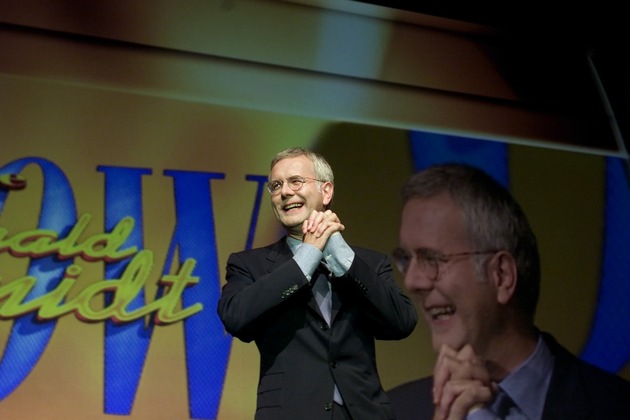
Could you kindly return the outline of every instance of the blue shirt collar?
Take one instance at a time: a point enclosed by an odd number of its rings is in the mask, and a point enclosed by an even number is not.
[[[287,236],[286,241],[287,239],[287,243],[291,249],[294,254],[295,254],[297,250],[300,246],[302,243],[303,242],[290,236]]]
[[[499,383],[499,385],[510,397],[528,419],[541,419],[544,407],[545,399],[551,378],[554,363],[554,359],[548,347],[544,342],[540,334],[538,340],[535,350],[522,364]]]

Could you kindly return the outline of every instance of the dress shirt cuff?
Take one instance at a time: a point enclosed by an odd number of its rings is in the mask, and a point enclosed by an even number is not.
[[[496,415],[486,408],[477,408],[479,409],[474,409],[466,415],[465,420],[500,420]]]
[[[293,258],[296,262],[308,280],[311,281],[312,275],[318,266],[322,258],[322,252],[316,247],[312,245],[303,243],[297,250],[294,255]]]
[[[340,232],[334,232],[328,240],[324,248],[323,253],[324,259],[331,273],[336,277],[341,277],[348,271],[354,259],[355,254],[351,247],[347,244],[342,236]]]

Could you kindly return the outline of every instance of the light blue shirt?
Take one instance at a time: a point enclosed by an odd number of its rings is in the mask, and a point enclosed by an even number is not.
[[[505,419],[510,420],[524,419],[535,420],[542,418],[546,395],[548,390],[553,368],[554,357],[540,335],[535,350],[522,364],[499,383],[499,387],[512,399],[516,406],[512,408]],[[467,416],[466,420],[495,420],[499,418],[486,407],[475,411]]]
[[[291,249],[294,255],[294,259],[306,277],[310,281],[312,275],[321,261],[324,261],[332,274],[336,277],[341,277],[348,271],[353,261],[355,254],[351,247],[345,241],[339,231],[332,234],[324,248],[323,252],[314,246],[302,242],[289,236],[287,238],[287,242]]]

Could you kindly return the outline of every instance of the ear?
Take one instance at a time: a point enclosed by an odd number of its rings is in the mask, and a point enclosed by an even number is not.
[[[321,190],[323,197],[323,205],[327,208],[330,204],[332,200],[334,192],[334,187],[333,183],[329,182],[324,182],[321,186]]]
[[[496,291],[497,302],[503,305],[508,304],[514,296],[518,279],[517,276],[516,262],[513,256],[509,253],[505,251],[501,251],[494,255],[489,264],[488,267],[490,279],[494,284]]]

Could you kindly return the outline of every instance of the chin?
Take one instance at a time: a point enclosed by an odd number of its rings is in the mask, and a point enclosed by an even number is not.
[[[438,354],[442,345],[446,345],[452,349],[457,351],[461,349],[466,343],[465,338],[458,337],[451,335],[439,334],[441,335],[433,334],[432,337],[432,344],[435,351],[436,351]]]
[[[285,215],[280,215],[279,219],[284,226],[291,228],[298,226],[302,226],[301,225],[305,219],[294,215],[289,216]]]

